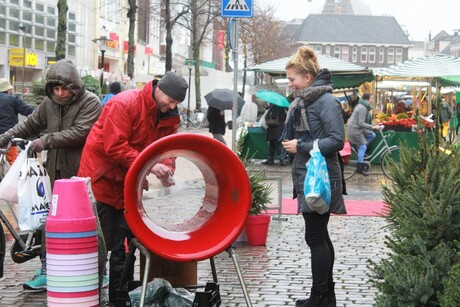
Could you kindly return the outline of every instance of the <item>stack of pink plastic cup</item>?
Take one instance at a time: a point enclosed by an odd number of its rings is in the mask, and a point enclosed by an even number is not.
[[[86,186],[86,179],[63,179],[55,181],[53,192],[50,212],[46,222],[47,293],[48,306],[99,306],[98,248],[97,227],[96,218],[93,213],[91,204]]]

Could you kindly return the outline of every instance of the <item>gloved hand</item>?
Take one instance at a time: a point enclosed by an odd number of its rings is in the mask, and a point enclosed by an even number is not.
[[[0,137],[0,146],[1,148],[6,146],[8,143],[8,139],[1,136]]]
[[[45,146],[43,142],[40,138],[33,140],[30,145],[29,149],[33,152],[37,152],[39,153],[45,149]]]

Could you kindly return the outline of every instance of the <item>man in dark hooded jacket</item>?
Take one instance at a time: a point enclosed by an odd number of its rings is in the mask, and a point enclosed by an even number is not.
[[[0,146],[7,144],[12,137],[29,138],[37,138],[30,143],[30,150],[37,153],[47,150],[46,168],[49,174],[52,186],[55,180],[63,178],[70,178],[77,175],[83,148],[89,131],[100,115],[102,108],[99,98],[94,94],[86,90],[82,79],[73,63],[67,59],[63,59],[52,65],[47,73],[45,91],[47,96],[34,112],[23,121],[13,127],[0,136]],[[32,280],[23,284],[25,289],[36,290],[45,290],[47,281],[45,257],[46,251],[43,239],[40,257],[42,261],[42,266],[40,274],[36,274]],[[44,230],[44,224],[41,228]]]

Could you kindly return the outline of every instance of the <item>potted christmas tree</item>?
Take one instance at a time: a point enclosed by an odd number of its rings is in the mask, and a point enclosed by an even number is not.
[[[244,141],[243,132],[241,132],[237,144],[237,154],[247,170],[251,187],[252,201],[250,212],[245,229],[249,245],[255,246],[260,245],[265,245],[266,243],[271,216],[265,213],[267,209],[267,205],[271,203],[272,199],[271,194],[273,190],[273,187],[265,182],[265,170],[257,170],[253,167],[249,167],[249,160],[247,156],[243,157],[241,155],[241,151]]]

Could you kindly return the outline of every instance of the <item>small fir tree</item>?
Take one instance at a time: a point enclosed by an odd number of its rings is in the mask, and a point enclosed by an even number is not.
[[[460,161],[460,151],[454,149],[450,154],[436,146],[437,142],[430,141],[434,137],[428,137],[428,133],[419,128],[419,150],[403,147],[400,156],[400,164],[391,166],[391,172],[394,179],[392,186],[383,186],[383,196],[389,212],[387,217],[389,233],[384,243],[390,251],[387,258],[378,263],[370,261],[373,274],[370,281],[379,291],[376,298],[376,306],[439,306],[440,296],[444,292],[445,282],[449,271],[454,264],[458,263],[458,256],[459,246],[453,243],[460,237]]]

